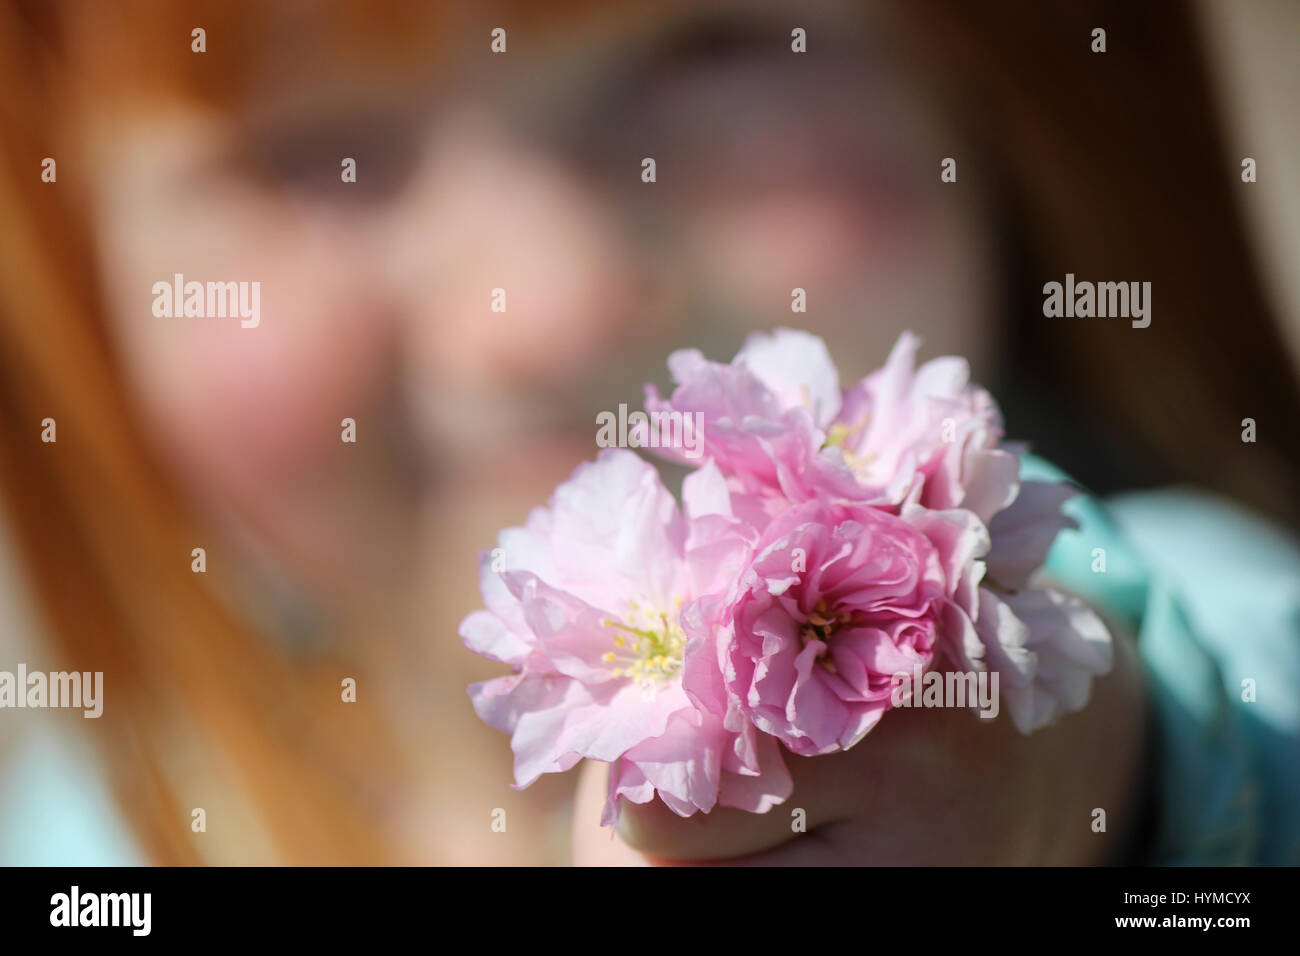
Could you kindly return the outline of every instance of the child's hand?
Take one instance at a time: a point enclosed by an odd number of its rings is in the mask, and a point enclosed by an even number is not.
[[[1006,714],[986,721],[967,709],[910,709],[887,713],[877,727],[850,752],[809,758],[785,755],[795,783],[791,798],[764,815],[724,808],[682,819],[656,799],[647,805],[625,804],[616,837],[598,825],[607,776],[604,764],[589,762],[583,767],[575,809],[574,862],[580,865],[629,865],[724,862],[764,865],[1099,864],[1125,859],[1140,817],[1144,710],[1140,671],[1131,639],[1116,633],[1115,669],[1095,683],[1093,697],[1085,709],[1029,736],[1020,735]],[[1095,810],[1105,810],[1105,832],[1094,831]],[[806,813],[806,833],[794,830],[800,808]]]

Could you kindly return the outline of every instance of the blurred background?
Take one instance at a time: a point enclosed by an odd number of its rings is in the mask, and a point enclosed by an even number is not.
[[[0,863],[555,863],[567,860],[571,779],[554,777],[515,793],[506,738],[475,719],[464,686],[500,671],[461,648],[456,625],[478,602],[475,556],[594,452],[596,414],[640,401],[643,381],[667,387],[666,354],[687,346],[728,361],[749,332],[788,324],[824,335],[846,379],[876,368],[904,328],[924,338],[923,357],[961,353],[1002,403],[1009,437],[1029,443],[1097,493],[1188,484],[1226,498],[1282,530],[1297,528],[1300,194],[1297,189],[1300,8],[1286,0],[965,4],[953,0],[479,3],[35,1],[0,2],[0,163],[0,669],[104,671],[105,714],[0,710]],[[1070,272],[1080,280],[1152,282],[1152,323],[1043,317],[1042,286]],[[152,285],[179,272],[188,280],[261,282],[261,322],[154,316]],[[508,810],[508,839],[488,827],[495,807]],[[357,443],[340,442],[341,419],[356,420]],[[43,418],[57,420],[57,443],[40,442]],[[1258,420],[1258,442],[1240,441],[1245,417]],[[1258,182],[1242,183],[1242,158],[1256,159]],[[356,679],[357,703],[339,701],[345,677]],[[807,313],[791,313],[792,289],[806,290]],[[1106,53],[1091,52],[1093,28],[1107,29]],[[206,549],[206,573],[190,571],[194,547]],[[957,182],[940,181],[943,159],[956,159]],[[41,181],[43,158],[57,160],[57,181]],[[807,53],[791,50],[793,28],[806,30]],[[206,809],[208,832],[190,829],[196,807]],[[642,182],[643,158],[656,159],[656,182]],[[356,183],[341,180],[343,159],[356,160]]]

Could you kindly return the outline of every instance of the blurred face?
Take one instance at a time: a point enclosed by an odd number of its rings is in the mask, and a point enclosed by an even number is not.
[[[759,4],[659,3],[653,13],[507,27],[507,53],[490,53],[490,21],[464,22],[433,77],[327,70],[304,48],[237,111],[100,104],[84,131],[101,270],[114,337],[157,446],[203,507],[322,595],[385,578],[415,550],[435,547],[412,518],[421,508],[446,508],[452,492],[531,472],[536,461],[591,458],[596,413],[639,398],[642,380],[664,381],[663,358],[673,348],[694,346],[725,361],[751,329],[793,324],[825,335],[844,370],[859,374],[876,365],[904,327],[921,333],[928,353],[960,352],[982,370],[990,269],[974,183],[941,184],[940,161],[961,148],[911,87],[887,26],[848,2],[786,12]],[[236,319],[154,316],[152,286],[179,273],[186,282],[260,282],[260,322],[246,329]],[[791,52],[792,27],[806,28],[808,53]],[[807,313],[790,311],[794,289],[806,290]],[[341,442],[344,418],[356,421],[356,444]],[[644,158],[655,159],[655,182],[642,181]],[[342,176],[346,158],[355,160],[355,183]]]

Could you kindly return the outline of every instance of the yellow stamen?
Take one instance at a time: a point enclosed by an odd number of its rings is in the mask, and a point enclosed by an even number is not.
[[[619,652],[609,651],[601,656],[606,663],[619,662],[622,666],[612,671],[613,676],[634,680],[648,690],[652,690],[659,681],[673,677],[680,671],[685,639],[676,615],[652,610],[629,600],[629,606],[634,609],[623,620],[603,619],[602,625],[616,630],[613,641]],[[675,603],[679,605],[683,602],[678,599]]]

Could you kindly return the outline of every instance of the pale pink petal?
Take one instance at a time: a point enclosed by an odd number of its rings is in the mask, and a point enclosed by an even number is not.
[[[814,422],[823,430],[834,420],[840,409],[840,396],[838,372],[822,339],[805,332],[779,328],[770,334],[754,333],[750,335],[738,356],[775,395],[784,408],[804,407],[808,409]]]
[[[1113,663],[1113,647],[1109,631],[1098,615],[1076,598],[1050,589],[1030,588],[1007,597],[1006,601],[1028,628],[1030,635],[1028,645],[1038,660],[1033,682],[1028,688],[1003,688],[1002,693],[1022,734],[1052,722],[1063,713],[1080,710],[1089,699],[1093,677],[1108,673]]]
[[[510,630],[498,616],[485,610],[473,611],[461,622],[459,633],[468,649],[483,656],[509,664],[521,662],[534,650],[532,643]]]
[[[765,734],[756,734],[756,761],[761,769],[758,773],[723,772],[720,781],[718,799],[720,805],[737,808],[756,813],[766,813],[774,806],[784,802],[792,793],[793,783],[785,763],[781,746],[777,739]]]
[[[1078,489],[1064,482],[1026,481],[1021,484],[1019,494],[1011,505],[995,515],[989,523],[992,545],[986,560],[990,578],[1005,590],[1018,590],[1026,584],[1032,574],[1042,566],[1059,531],[1076,526],[1075,522],[1060,510],[1064,502],[1078,493]]]
[[[471,685],[469,692],[476,713],[488,724],[512,735],[511,746],[515,754],[515,775],[517,788],[527,787],[543,773],[562,772],[572,767],[578,759],[578,755],[558,744],[558,739],[569,714],[575,709],[589,705],[591,699],[581,684],[566,678],[530,678],[517,675]]]

